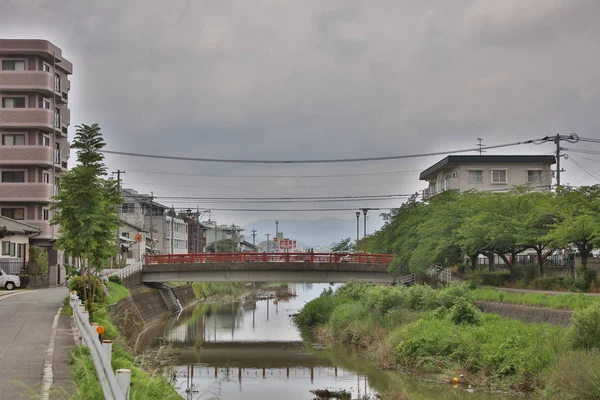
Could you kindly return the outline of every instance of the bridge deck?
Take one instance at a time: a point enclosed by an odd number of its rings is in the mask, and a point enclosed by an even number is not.
[[[152,254],[146,255],[146,265],[155,264],[224,263],[239,263],[260,262],[264,263],[279,262],[289,263],[294,262],[317,263],[340,263],[367,264],[383,264],[388,265],[393,260],[393,255],[387,254],[381,254],[317,253],[199,253],[195,254]]]

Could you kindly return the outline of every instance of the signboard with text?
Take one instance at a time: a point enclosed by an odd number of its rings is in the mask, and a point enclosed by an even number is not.
[[[292,241],[289,239],[285,238],[280,241],[280,248],[283,249],[291,249],[292,247]]]

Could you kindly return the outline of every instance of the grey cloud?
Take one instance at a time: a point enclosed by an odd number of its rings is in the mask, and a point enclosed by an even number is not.
[[[71,103],[73,123],[98,121],[104,129],[110,148],[139,152],[249,158],[325,158],[424,152],[474,146],[478,135],[491,144],[574,131],[583,136],[598,136],[600,98],[597,44],[600,28],[594,21],[600,13],[600,4],[593,0],[467,0],[445,1],[352,0],[279,2],[268,0],[245,1],[187,0],[105,0],[100,2],[65,0],[0,0],[0,28],[5,35],[46,37],[55,42],[74,63]],[[147,161],[109,156],[110,168],[206,171],[218,174],[376,171],[424,168],[441,157],[365,165],[249,167]],[[325,195],[416,191],[423,187],[416,175],[400,176],[390,187],[390,177],[325,180],[310,183],[316,186],[352,184],[346,188],[306,188],[308,180],[285,181],[285,188],[244,189],[255,195]],[[221,187],[211,179],[129,174],[127,178],[159,193],[233,195],[241,193],[239,189]],[[552,152],[552,145],[508,150],[504,153]],[[220,186],[260,186],[263,182],[229,179]],[[566,174],[574,180],[583,175],[571,164]],[[200,186],[190,188],[160,184]]]

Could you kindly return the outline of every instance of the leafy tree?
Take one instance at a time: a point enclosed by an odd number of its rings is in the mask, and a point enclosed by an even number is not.
[[[228,238],[226,238],[217,241],[217,252],[220,253],[231,253],[233,248],[235,247],[233,244],[232,239]],[[215,242],[212,242],[206,246],[206,252],[213,253],[215,253]]]
[[[340,252],[349,251],[353,249],[353,244],[351,243],[352,239],[349,237],[345,239],[343,239],[335,245],[330,249],[334,252]]]
[[[48,275],[49,271],[49,263],[48,256],[47,252],[43,250],[37,246],[31,246],[29,250],[30,254],[30,259],[31,263],[35,264],[37,269],[37,273],[43,275]]]
[[[116,244],[116,230],[120,223],[115,207],[123,201],[114,181],[106,179],[106,168],[104,164],[104,156],[100,150],[106,146],[98,124],[78,125],[72,147],[77,149],[77,165],[61,177],[52,208],[55,212],[50,224],[59,226],[58,238],[55,243],[55,247],[77,257],[85,258],[87,262],[87,280],[90,284],[91,267],[101,267],[105,260],[118,252]],[[94,297],[95,285],[91,285],[87,294],[87,285],[83,285],[86,302],[90,311],[91,301]]]
[[[559,188],[554,199],[554,207],[560,220],[552,225],[549,232],[544,238],[548,240],[557,247],[568,247],[572,246],[576,247],[580,254],[583,269],[587,269],[587,263],[589,254],[593,248],[600,244],[599,225],[600,227],[600,185],[576,188],[563,187]]]
[[[559,222],[559,218],[553,206],[553,193],[529,192],[524,194],[525,211],[519,217],[515,224],[517,231],[518,242],[522,244],[525,248],[530,248],[536,251],[540,277],[544,275],[544,264],[548,256],[557,249],[546,237],[552,225]]]

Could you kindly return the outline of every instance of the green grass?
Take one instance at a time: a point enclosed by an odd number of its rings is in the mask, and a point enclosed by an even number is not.
[[[220,282],[193,282],[192,285],[195,295],[197,299],[205,299],[211,295],[220,294],[226,294],[233,295],[239,293],[244,284],[239,282],[228,283]]]
[[[159,375],[152,375],[142,370],[135,358],[118,345],[114,344],[111,362],[113,370],[122,369],[131,369],[131,399],[138,400],[160,400],[181,399],[172,385],[165,380],[163,376]],[[73,377],[76,387],[71,399],[78,400],[101,399],[104,398],[101,386],[98,379],[93,361],[88,350],[85,346],[78,346],[71,350],[70,354]]]
[[[594,304],[600,303],[600,296],[588,296],[584,294],[569,294],[549,295],[541,293],[527,293],[507,292],[490,288],[479,288],[471,291],[477,300],[481,300],[498,302],[547,307],[555,309],[562,309],[573,310],[582,309]]]
[[[351,348],[384,369],[401,369],[412,372],[432,374],[434,379],[446,379],[463,374],[462,382],[491,391],[502,390],[533,395],[540,399],[548,393],[559,393],[564,398],[596,399],[600,389],[600,373],[594,369],[600,362],[598,350],[588,357],[570,357],[581,348],[598,347],[600,331],[597,321],[600,308],[579,309],[596,302],[600,299],[577,294],[550,296],[535,294],[507,293],[490,289],[471,289],[465,284],[453,284],[438,290],[423,286],[403,287],[389,287],[365,284],[351,284],[343,287],[335,293],[325,292],[318,298],[306,304],[297,317],[296,322],[299,326],[311,329],[318,339],[328,344],[336,344]],[[581,320],[579,331],[543,324],[528,324],[518,320],[504,319],[496,315],[482,313],[474,305],[474,300],[488,296],[487,300],[511,299],[522,303],[575,309],[575,316]],[[557,367],[570,363],[572,371],[583,371],[584,376],[578,377],[580,383],[561,386]],[[585,386],[585,391],[572,389]],[[582,391],[589,394],[578,398]],[[585,333],[587,341],[581,340]]]
[[[107,282],[106,286],[109,292],[107,300],[108,304],[114,304],[123,299],[130,296],[130,292],[126,287],[116,283],[112,282]]]

